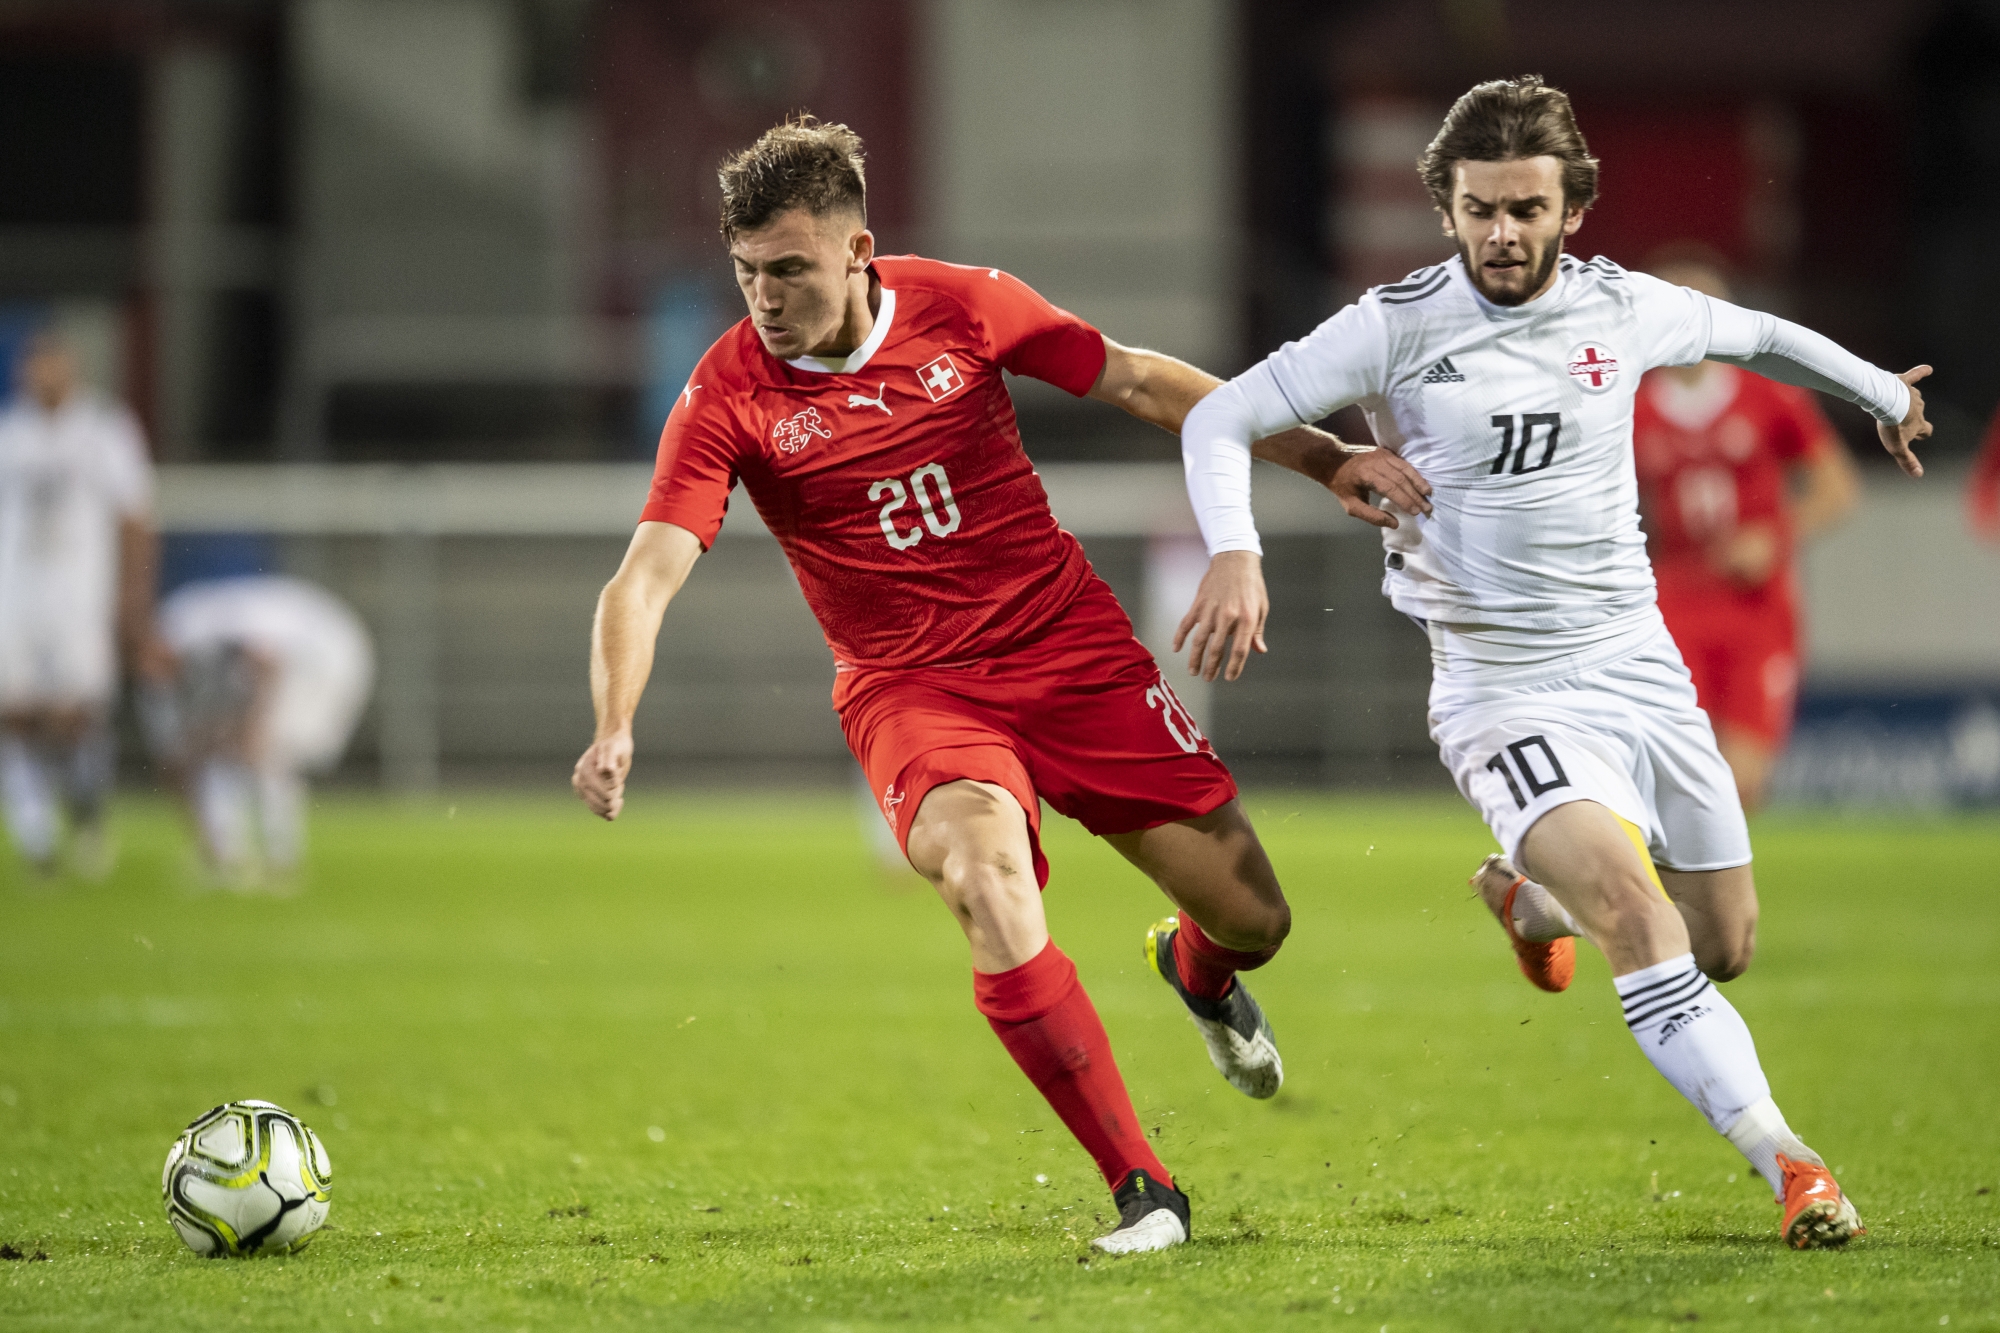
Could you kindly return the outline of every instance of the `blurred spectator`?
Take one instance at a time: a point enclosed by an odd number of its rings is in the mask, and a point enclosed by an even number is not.
[[[1987,429],[1968,481],[1967,503],[1969,520],[1975,533],[1989,541],[2000,542],[2000,411],[1996,411]]]
[[[119,642],[141,675],[157,675],[166,668],[153,633],[153,573],[157,542],[151,518],[151,468],[138,423],[123,407],[80,385],[76,354],[59,336],[45,329],[28,341],[16,367],[18,394],[0,417],[0,799],[15,848],[43,876],[55,873],[67,814],[70,865],[86,879],[102,879],[112,868],[116,852],[105,826],[105,805],[116,767],[110,715],[119,679]]]
[[[147,731],[158,754],[185,794],[197,826],[206,865],[221,884],[237,889],[284,888],[291,882],[302,860],[306,831],[306,774],[332,768],[344,750],[371,689],[374,666],[370,637],[353,610],[310,582],[279,576],[252,576],[187,583],[160,605],[161,633],[177,664],[170,684],[149,694],[146,710]]]
[[[1856,468],[1810,392],[1768,380],[1733,366],[1705,361],[1694,366],[1658,369],[1645,376],[1637,397],[1634,439],[1641,503],[1663,616],[1682,653],[1747,811],[1757,809],[1792,728],[1801,669],[1799,619],[1794,573],[1795,544],[1842,520],[1858,501]],[[1718,262],[1685,250],[1662,253],[1649,267],[1662,278],[1726,300],[1730,293]]]

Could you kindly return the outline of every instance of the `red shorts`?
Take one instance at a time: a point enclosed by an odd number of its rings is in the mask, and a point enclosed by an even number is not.
[[[1720,605],[1715,598],[1675,598],[1663,586],[1660,598],[1661,612],[1694,680],[1698,701],[1719,732],[1726,726],[1754,735],[1774,750],[1783,749],[1792,728],[1800,673],[1797,646],[1797,618],[1789,598],[1776,597]]]
[[[1210,813],[1238,794],[1231,775],[1166,682],[1108,587],[1094,575],[1047,635],[1003,654],[956,665],[841,672],[833,698],[845,735],[904,851],[910,826],[928,791],[952,780],[971,779],[1003,786],[1015,796],[1027,816],[1038,884],[1047,884],[1048,868],[1039,843],[1040,800],[1099,835],[1125,833]]]

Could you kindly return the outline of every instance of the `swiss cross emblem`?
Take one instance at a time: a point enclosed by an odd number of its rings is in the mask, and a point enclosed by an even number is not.
[[[804,450],[814,436],[830,439],[833,433],[823,421],[815,408],[808,407],[792,416],[778,421],[772,430],[772,438],[777,447],[786,454],[794,454]]]
[[[1610,349],[1601,343],[1588,342],[1573,348],[1567,359],[1567,373],[1585,392],[1594,394],[1603,392],[1615,384],[1619,371],[1619,362]]]
[[[938,402],[950,396],[964,386],[964,379],[948,354],[939,357],[919,368],[916,375],[931,401]]]

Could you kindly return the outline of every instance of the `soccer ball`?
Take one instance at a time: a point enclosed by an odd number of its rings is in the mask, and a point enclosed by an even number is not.
[[[168,1220],[184,1242],[198,1254],[208,1257],[297,1252],[323,1224],[329,1209],[331,1174],[327,1153],[317,1136],[296,1117],[267,1100],[243,1100],[217,1107],[192,1122],[169,1149],[161,1184]]]

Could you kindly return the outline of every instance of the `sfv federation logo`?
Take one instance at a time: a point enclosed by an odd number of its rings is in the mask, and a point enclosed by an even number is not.
[[[1456,370],[1449,357],[1440,359],[1421,379],[1421,384],[1428,385],[1447,383],[1461,383],[1466,381],[1466,376]]]
[[[1591,342],[1579,345],[1571,351],[1567,360],[1567,372],[1583,391],[1594,394],[1604,392],[1614,384],[1619,374],[1619,362],[1611,350],[1600,343]]]
[[[941,356],[919,368],[917,375],[931,401],[938,402],[950,396],[964,386],[964,380],[948,353]]]
[[[779,421],[773,428],[772,439],[779,449],[788,454],[800,452],[810,443],[813,436],[830,439],[832,435],[830,428],[824,423],[815,408],[808,407],[791,417]]]

